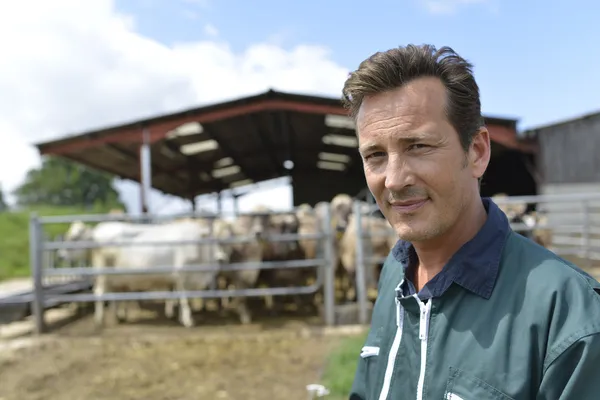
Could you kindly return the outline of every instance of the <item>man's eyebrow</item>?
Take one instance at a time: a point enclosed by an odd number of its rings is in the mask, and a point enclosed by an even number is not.
[[[416,133],[396,138],[396,142],[403,142],[406,144],[413,144],[418,142],[432,140],[434,135],[428,133],[422,132],[424,133]],[[367,152],[380,150],[381,146],[373,142],[369,142],[359,147],[358,151],[362,154]]]
[[[375,143],[366,143],[366,144],[359,146],[358,150],[360,154],[363,154],[368,152],[380,150],[380,146]]]
[[[424,132],[419,132],[421,133],[416,133],[408,135],[407,136],[398,138],[398,142],[415,143],[421,141],[431,140],[433,136],[432,134]]]

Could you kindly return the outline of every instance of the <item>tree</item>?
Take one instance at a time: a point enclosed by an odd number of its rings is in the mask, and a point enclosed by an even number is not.
[[[31,169],[27,174],[24,183],[14,191],[17,204],[21,206],[46,205],[59,206],[81,206],[89,209],[98,206],[114,208],[125,208],[124,204],[120,201],[118,192],[113,185],[113,176],[103,172],[95,170],[67,159],[56,157],[45,157],[40,168]]]
[[[7,211],[9,207],[8,206],[5,199],[4,195],[4,191],[0,185],[0,212],[2,212]]]

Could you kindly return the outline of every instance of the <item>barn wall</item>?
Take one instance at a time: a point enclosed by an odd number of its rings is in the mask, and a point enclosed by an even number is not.
[[[532,155],[513,150],[509,150],[498,144],[492,143],[492,147],[501,148],[495,151],[482,180],[481,189],[482,196],[489,197],[499,193],[503,193],[512,196],[536,195],[538,190],[537,185],[531,172],[535,165]]]
[[[540,161],[538,166],[543,180],[546,184],[569,183],[589,183],[600,182],[600,113],[588,117],[542,128],[535,130],[540,148]]]
[[[320,201],[329,201],[336,195],[340,193],[345,193],[355,197],[366,185],[362,169],[353,169],[352,174],[345,176],[338,172],[328,172],[324,170],[322,174],[307,176],[297,176],[293,177],[293,201],[295,207],[303,203],[307,203],[313,206]]]
[[[559,194],[588,193],[600,193],[600,182],[592,183],[581,182],[579,183],[569,183],[561,184],[545,183],[541,185],[540,190],[540,194],[551,195]]]

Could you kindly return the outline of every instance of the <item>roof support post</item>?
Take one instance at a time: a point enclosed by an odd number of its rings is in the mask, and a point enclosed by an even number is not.
[[[292,132],[292,128],[287,116],[286,112],[279,112],[278,115],[280,125],[284,143],[285,148],[284,167],[287,171],[286,175],[291,176],[296,163],[295,152],[295,132]],[[291,164],[287,163],[291,161]]]
[[[233,212],[236,217],[239,215],[239,210],[238,199],[240,196],[235,193],[232,193],[233,205]]]
[[[151,154],[150,149],[150,136],[147,128],[143,128],[142,133],[142,143],[140,147],[140,177],[141,175],[140,184],[141,210],[143,214],[147,214],[149,210],[149,200],[150,190],[152,186]]]
[[[216,194],[217,210],[219,216],[220,216],[221,218],[223,209],[222,204],[222,196],[221,192],[217,192]]]

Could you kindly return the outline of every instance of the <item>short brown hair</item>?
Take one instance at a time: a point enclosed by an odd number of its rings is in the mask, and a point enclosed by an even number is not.
[[[431,76],[439,78],[445,86],[448,94],[447,113],[448,119],[458,133],[464,151],[468,150],[474,136],[484,124],[481,112],[479,89],[472,72],[473,65],[458,55],[452,48],[446,46],[439,49],[432,45],[409,45],[382,52],[377,52],[362,62],[356,71],[351,73],[344,85],[342,102],[349,111],[350,116],[355,119],[359,109],[365,96],[380,93],[400,87],[410,81],[420,77]]]

